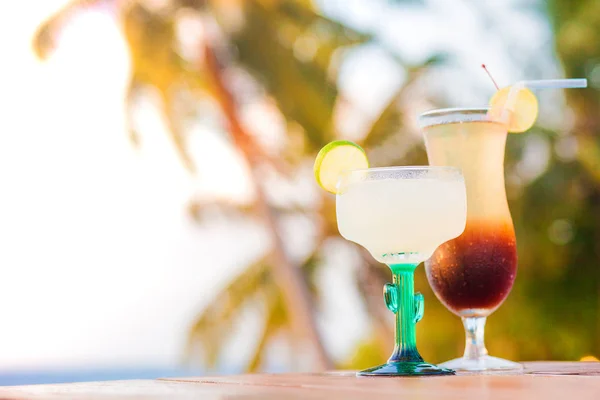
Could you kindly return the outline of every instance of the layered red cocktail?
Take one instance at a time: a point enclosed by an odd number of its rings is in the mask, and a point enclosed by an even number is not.
[[[430,164],[460,167],[464,175],[467,192],[467,222],[465,230],[459,237],[441,245],[425,264],[429,282],[439,300],[450,310],[464,319],[468,342],[470,325],[475,336],[476,326],[480,325],[482,330],[486,317],[499,307],[509,294],[517,273],[517,255],[515,234],[504,188],[504,152],[507,135],[507,125],[490,117],[487,109],[451,109],[431,112],[423,115],[421,121]],[[482,341],[479,349],[467,346],[466,359],[470,351],[480,364],[485,357],[487,365],[480,366],[464,365],[465,359],[456,360],[448,367],[456,369],[520,369],[518,364],[488,356]]]

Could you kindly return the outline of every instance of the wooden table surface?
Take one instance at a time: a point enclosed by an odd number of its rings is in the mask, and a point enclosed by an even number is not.
[[[176,399],[304,399],[350,400],[357,399],[377,400],[382,399],[471,399],[475,400],[490,399],[504,399],[508,400],[531,399],[600,400],[600,362],[530,362],[525,364],[525,373],[516,375],[461,374],[457,376],[417,378],[383,378],[357,377],[350,371],[324,373],[288,374],[254,374],[230,376],[99,382],[64,384],[0,387],[0,399]]]

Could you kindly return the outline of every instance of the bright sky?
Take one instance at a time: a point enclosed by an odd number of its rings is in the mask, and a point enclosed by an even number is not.
[[[133,149],[124,130],[123,94],[128,72],[127,53],[117,28],[108,13],[94,12],[78,18],[62,36],[61,46],[48,63],[37,62],[29,44],[36,25],[65,0],[11,1],[4,5],[4,20],[0,27],[0,44],[3,53],[0,78],[0,258],[0,368],[93,364],[174,364],[180,359],[188,327],[214,288],[224,284],[244,264],[243,260],[260,254],[262,233],[250,226],[195,225],[185,214],[185,204],[195,195],[207,192],[236,197],[246,194],[244,170],[216,133],[199,131],[192,138],[192,146],[202,172],[200,178],[191,178],[181,167],[151,105],[143,104],[136,114],[144,134],[142,150]],[[464,51],[459,62],[471,65],[467,70],[475,71],[484,58],[506,80],[521,76],[503,60],[492,37],[476,36],[483,22],[468,16],[458,27],[451,19],[471,12],[463,7],[448,7],[446,0],[430,1],[436,10],[427,17],[418,11],[384,12],[384,21],[374,21],[374,10],[364,6],[365,1],[328,1],[326,11],[360,27],[372,30],[381,22],[378,32],[389,46],[401,50],[410,59],[418,60],[428,48],[477,49]],[[374,114],[401,79],[393,63],[373,47],[356,51],[342,70],[341,83],[347,96],[369,115]],[[330,298],[329,306],[336,329],[326,332],[328,342],[338,352],[365,333],[359,319],[346,317],[342,305]],[[530,35],[543,35],[544,26],[529,27]],[[341,275],[337,270],[324,271],[327,280]],[[418,28],[420,41],[400,40],[415,33]],[[337,340],[334,330],[345,332],[347,342]],[[227,251],[234,241],[239,252]],[[333,263],[345,265],[343,255]],[[495,6],[501,18],[503,7]]]
[[[144,105],[138,113],[144,134],[142,151],[133,149],[124,130],[123,92],[128,70],[127,54],[116,27],[106,13],[91,13],[78,19],[64,34],[61,47],[48,63],[39,63],[30,50],[30,38],[37,23],[62,1],[12,2],[7,12],[16,23],[3,22],[0,34],[4,54],[0,88],[1,121],[0,136],[0,309],[0,368],[43,365],[138,363],[171,364],[179,360],[189,325],[207,297],[206,289],[224,283],[242,262],[241,257],[256,257],[260,235],[248,235],[248,227],[195,226],[185,215],[185,205],[193,195],[208,191],[236,196],[244,190],[242,170],[215,134],[206,133],[202,143],[193,144],[204,163],[220,169],[220,175],[204,174],[204,179],[194,180],[182,169],[156,115]],[[246,250],[223,259],[221,254],[230,239]]]

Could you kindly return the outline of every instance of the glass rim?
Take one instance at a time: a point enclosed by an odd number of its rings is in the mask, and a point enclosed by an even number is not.
[[[338,196],[344,192],[341,188],[357,183],[364,180],[381,180],[385,179],[402,180],[429,180],[452,181],[459,181],[464,182],[464,176],[460,168],[452,166],[438,166],[425,165],[421,166],[396,166],[368,168],[344,171],[338,176],[336,188]],[[426,174],[421,178],[420,173]],[[427,176],[430,171],[432,174]]]
[[[462,123],[487,121],[506,125],[506,122],[502,120],[499,116],[490,115],[489,113],[490,107],[460,107],[458,108],[445,108],[429,110],[420,114],[417,119],[420,127],[424,128],[429,126],[452,123]]]
[[[422,170],[443,171],[456,172],[462,175],[462,171],[460,168],[452,166],[439,166],[424,165],[420,166],[399,166],[377,167],[357,169],[343,171],[341,174],[362,173],[368,172],[407,171],[417,171]]]

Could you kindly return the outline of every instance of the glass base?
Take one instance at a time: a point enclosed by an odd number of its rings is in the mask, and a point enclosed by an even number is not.
[[[439,375],[452,375],[456,374],[453,370],[445,368],[441,368],[435,365],[422,362],[391,362],[375,367],[360,371],[355,374],[358,376],[386,376],[390,377],[395,376],[416,376]]]
[[[492,372],[496,371],[501,372],[512,372],[519,373],[523,371],[523,367],[521,364],[500,358],[489,356],[485,356],[478,359],[457,358],[440,364],[440,366],[458,371],[468,371],[475,372],[479,371],[484,372],[488,371]]]

